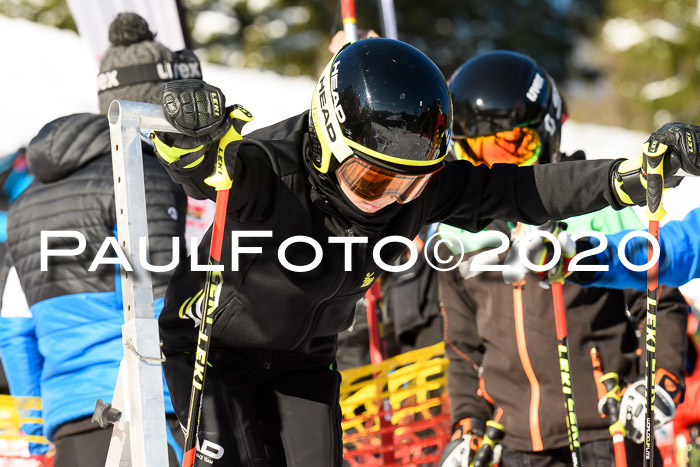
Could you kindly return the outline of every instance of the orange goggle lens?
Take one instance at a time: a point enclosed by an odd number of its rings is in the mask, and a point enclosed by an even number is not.
[[[417,175],[398,174],[374,166],[356,157],[351,157],[338,168],[337,175],[340,181],[344,183],[358,196],[368,201],[372,201],[387,196],[392,196],[400,203],[407,203],[416,198],[424,189],[431,176],[442,168],[443,164],[430,173]]]
[[[468,160],[475,165],[485,164],[489,167],[497,163],[508,163],[523,166],[534,164],[539,158],[542,146],[538,133],[533,129],[525,127],[518,127],[511,130],[499,132],[491,135],[455,140],[455,154],[458,159]]]

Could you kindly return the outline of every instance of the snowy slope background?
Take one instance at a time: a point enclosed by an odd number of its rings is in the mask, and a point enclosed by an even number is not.
[[[3,71],[0,75],[0,88],[3,92],[0,116],[0,156],[13,152],[19,147],[27,144],[43,125],[60,116],[78,112],[97,112],[96,79],[98,67],[88,46],[72,31],[61,30],[20,19],[11,19],[0,15],[0,42],[3,54]],[[254,114],[255,120],[245,127],[245,133],[297,114],[308,109],[315,81],[309,78],[288,78],[269,72],[246,69],[235,69],[203,63],[202,67],[205,80],[221,88],[226,95],[228,104],[240,103]],[[562,151],[569,153],[582,148],[590,158],[625,158],[639,154],[642,143],[648,135],[640,132],[568,120],[563,128]],[[663,222],[682,219],[688,211],[700,206],[700,179],[686,179],[679,188],[667,191],[664,198],[664,205],[668,213]],[[700,279],[683,286],[684,293],[700,301]]]

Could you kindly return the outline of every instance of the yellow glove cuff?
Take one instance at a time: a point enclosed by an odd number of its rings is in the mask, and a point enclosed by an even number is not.
[[[614,187],[621,202],[628,205],[635,205],[635,203],[624,189],[623,184],[623,179],[630,180],[629,176],[639,178],[639,182],[643,189],[646,190],[646,180],[642,175],[642,156],[625,160],[619,165],[617,171],[620,177],[616,177],[614,181]],[[635,187],[627,187],[631,189]]]
[[[202,154],[193,162],[184,167],[187,169],[195,167],[203,160],[205,149],[204,145],[201,145],[195,148],[190,149],[186,149],[170,146],[160,140],[155,132],[153,132],[152,137],[157,155],[169,164],[188,156],[199,154]]]

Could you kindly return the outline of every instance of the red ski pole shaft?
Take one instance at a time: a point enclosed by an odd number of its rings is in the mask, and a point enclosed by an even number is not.
[[[582,459],[577,421],[575,410],[573,387],[571,376],[566,319],[565,312],[562,288],[562,282],[556,281],[551,284],[553,301],[556,333],[558,342],[559,365],[561,373],[562,389],[565,399],[565,406],[567,414],[566,419],[566,423],[573,466],[578,467],[582,465]]]
[[[618,374],[614,373],[603,374],[600,357],[597,348],[593,347],[590,351],[593,369],[594,378],[597,389],[599,401],[605,400],[604,404],[602,408],[601,418],[605,418],[609,424],[609,430],[611,434],[613,442],[615,463],[615,467],[627,467],[626,452],[624,444],[625,430],[624,424],[619,419],[620,390]]]
[[[366,308],[369,337],[370,355],[371,363],[375,365],[381,363],[386,356],[383,347],[382,342],[383,334],[382,323],[380,319],[378,303],[380,298],[379,281],[376,281],[367,291],[365,295]]]
[[[645,420],[644,467],[653,467],[654,445],[654,410],[655,388],[656,344],[658,286],[658,258],[647,272],[647,308],[645,342],[646,353],[645,368]],[[643,144],[643,164],[647,174],[647,206],[645,210],[645,214],[649,222],[649,234],[659,243],[659,222],[666,214],[662,205],[662,198],[664,185],[663,174],[663,158],[667,146],[654,140]],[[648,245],[648,256],[650,262],[653,257],[653,246],[651,240]]]
[[[380,278],[369,288],[365,296],[369,336],[370,338],[370,356],[372,365],[379,365],[386,357],[386,348],[384,340],[384,333],[379,304],[381,297]],[[391,427],[391,407],[388,399],[381,397],[384,387],[377,381],[377,403],[380,414],[378,418],[379,422],[381,445],[381,454],[383,465],[392,465],[395,463],[394,446],[394,438],[393,431]],[[376,381],[379,375],[375,373],[374,377]]]
[[[343,22],[343,28],[345,32],[347,42],[353,42],[357,40],[357,31],[355,11],[355,4],[354,0],[341,0],[341,11]]]
[[[222,282],[221,268],[217,268],[221,263],[221,255],[229,191],[233,183],[227,172],[224,157],[225,146],[232,141],[241,139],[240,128],[235,128],[236,120],[246,122],[252,120],[252,115],[241,107],[235,106],[231,113],[232,123],[231,127],[221,139],[218,145],[216,166],[214,174],[206,179],[205,183],[213,187],[217,192],[209,258],[210,268],[207,272],[207,276],[203,298],[202,316],[198,337],[190,401],[186,428],[182,467],[194,467],[197,444],[197,440],[202,412],[203,390],[206,372],[214,310],[217,308]]]

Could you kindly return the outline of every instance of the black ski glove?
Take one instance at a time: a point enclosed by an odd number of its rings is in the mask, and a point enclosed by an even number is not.
[[[682,177],[675,176],[679,168],[692,175],[700,175],[700,157],[698,146],[700,139],[700,126],[673,122],[663,126],[651,134],[645,145],[646,151],[664,155],[663,168],[664,189],[675,187],[682,181]],[[623,205],[646,205],[647,171],[642,156],[626,160],[613,169],[612,182],[617,200]]]
[[[187,79],[168,82],[160,87],[152,98],[153,102],[162,106],[166,119],[180,133],[170,133],[154,131],[153,136],[157,151],[159,156],[169,163],[176,161],[184,156],[199,161],[206,150],[206,146],[220,139],[230,127],[231,121],[225,106],[225,97],[219,88],[210,85],[201,80]]]
[[[700,126],[675,122],[671,122],[666,124],[651,134],[650,139],[656,140],[668,146],[671,151],[667,151],[670,157],[674,175],[679,168],[692,175],[700,175],[700,152],[698,145],[700,142]]]

